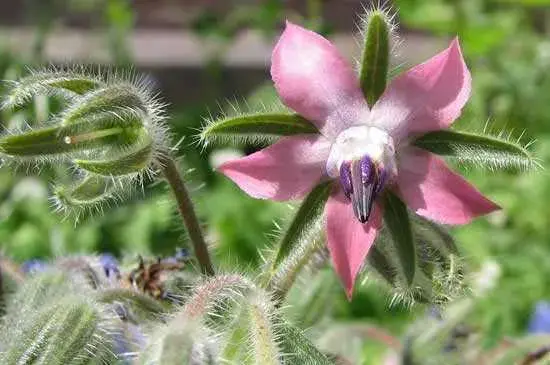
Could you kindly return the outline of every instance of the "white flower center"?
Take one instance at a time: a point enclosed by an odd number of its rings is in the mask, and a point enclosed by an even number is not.
[[[396,172],[394,141],[388,133],[378,128],[369,126],[353,126],[339,134],[332,146],[326,166],[328,175],[334,178],[338,178],[343,192],[351,201],[355,217],[362,223],[367,222],[370,216],[374,201],[390,180],[394,177]]]
[[[340,175],[340,167],[344,161],[360,160],[367,155],[375,164],[383,164],[384,168],[393,174],[395,173],[395,151],[393,139],[386,131],[376,127],[360,125],[348,128],[339,134],[333,144],[327,161],[326,168],[328,175],[333,178],[338,178]]]

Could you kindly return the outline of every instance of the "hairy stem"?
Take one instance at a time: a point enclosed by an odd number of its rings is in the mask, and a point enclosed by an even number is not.
[[[171,187],[178,204],[178,209],[185,225],[194,248],[194,252],[203,273],[210,276],[214,275],[214,271],[206,243],[203,236],[192,202],[187,189],[175,163],[173,159],[167,155],[163,160],[163,174],[167,181]]]

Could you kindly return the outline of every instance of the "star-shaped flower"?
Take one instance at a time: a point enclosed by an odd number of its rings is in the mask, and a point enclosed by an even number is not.
[[[470,94],[471,78],[456,39],[441,53],[395,78],[372,108],[369,108],[352,67],[331,43],[320,35],[288,22],[286,28],[273,52],[271,74],[277,90],[284,104],[315,125],[320,133],[285,137],[269,147],[245,157],[222,164],[220,170],[252,197],[282,201],[302,198],[322,181],[333,179],[339,182],[327,202],[325,209],[328,245],[335,268],[350,297],[355,279],[380,228],[383,206],[379,198],[385,190],[390,190],[407,204],[414,212],[431,220],[444,224],[466,224],[476,217],[500,209],[460,176],[449,169],[443,160],[429,152],[412,145],[414,139],[426,133],[448,128],[459,115]]]

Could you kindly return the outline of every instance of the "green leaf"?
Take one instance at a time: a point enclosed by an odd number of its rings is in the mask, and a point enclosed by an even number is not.
[[[386,14],[380,10],[376,10],[367,14],[364,20],[366,24],[365,35],[365,40],[360,73],[360,81],[361,87],[369,105],[372,107],[383,93],[385,89],[388,75],[390,52],[390,36],[392,27]]]
[[[396,196],[389,191],[384,194],[384,220],[394,243],[400,265],[400,268],[404,275],[409,286],[414,282],[417,262],[416,257],[416,251],[408,212],[404,203]]]
[[[201,141],[248,141],[252,139],[264,138],[302,134],[311,134],[318,133],[317,128],[307,120],[296,114],[274,113],[258,113],[256,114],[248,114],[230,117],[225,117],[218,120],[211,121],[205,126],[200,135]]]
[[[530,152],[527,147],[518,142],[492,136],[480,135],[470,133],[451,130],[442,130],[428,133],[415,140],[414,144],[417,146],[439,155],[446,156],[457,159],[458,161],[495,169],[526,170],[535,168],[539,165],[536,159]]]
[[[121,176],[141,172],[148,167],[152,160],[153,156],[153,140],[145,134],[141,140],[128,148],[112,152],[115,156],[111,158],[103,160],[89,160],[77,159],[73,161],[78,167],[92,173],[104,176]]]
[[[320,218],[323,213],[325,204],[329,196],[333,186],[331,180],[320,184],[313,189],[304,200],[301,205],[292,222],[285,233],[279,245],[279,249],[274,261],[274,266],[278,264],[292,253],[292,250],[296,248],[302,237],[306,232],[310,226],[314,224],[316,220]]]

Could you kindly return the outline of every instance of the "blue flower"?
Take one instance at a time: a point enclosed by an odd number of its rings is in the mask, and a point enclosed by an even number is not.
[[[112,277],[116,277],[120,276],[119,265],[118,261],[113,255],[109,254],[103,254],[99,256],[99,262],[102,267],[103,267],[105,274],[108,278]]]
[[[546,301],[541,301],[536,304],[529,323],[528,326],[528,333],[536,334],[537,333],[550,333],[550,302]]]
[[[24,273],[29,274],[37,273],[45,271],[49,266],[48,263],[42,260],[38,259],[31,259],[22,263],[21,268],[21,269]]]

